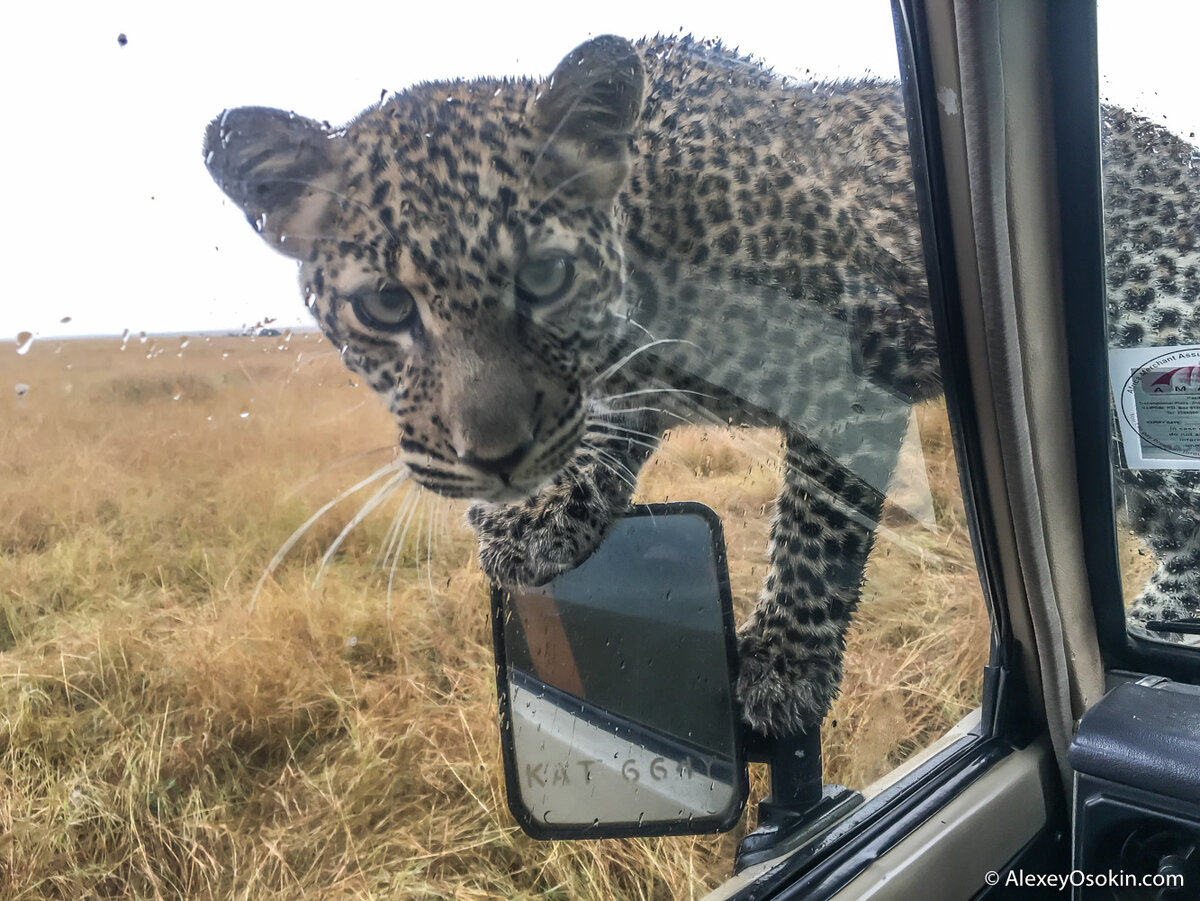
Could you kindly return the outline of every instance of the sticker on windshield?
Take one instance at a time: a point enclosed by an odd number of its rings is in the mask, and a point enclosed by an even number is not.
[[[1128,468],[1135,469],[1200,469],[1200,345],[1113,349],[1109,353],[1110,375]]]

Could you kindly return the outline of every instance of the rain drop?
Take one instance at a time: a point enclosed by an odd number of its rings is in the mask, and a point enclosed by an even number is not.
[[[19,382],[14,385],[14,389],[19,399],[22,399],[29,391],[30,387],[27,383]]]
[[[26,331],[22,331],[17,334],[16,339],[17,345],[16,350],[19,355],[25,355],[30,349],[34,340],[34,336],[32,332]]]
[[[239,417],[244,420],[250,416],[250,410],[243,410],[239,413]]]

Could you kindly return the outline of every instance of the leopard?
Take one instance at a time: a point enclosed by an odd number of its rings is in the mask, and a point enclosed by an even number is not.
[[[1110,348],[1167,347],[1200,343],[1200,149],[1146,117],[1106,103],[1101,108],[1105,208],[1106,276]],[[1129,468],[1115,417],[1113,458],[1120,464],[1117,481],[1129,527],[1149,548],[1157,565],[1126,610],[1130,631],[1150,637],[1194,644],[1190,634],[1150,631],[1148,623],[1171,624],[1200,618],[1200,470],[1165,468]]]
[[[422,83],[385,97],[340,127],[266,106],[227,109],[207,127],[203,149],[209,174],[271,247],[297,261],[304,303],[346,364],[379,394],[396,419],[399,459],[418,486],[446,497],[467,499],[481,567],[494,585],[539,586],[587,557],[631,503],[639,473],[670,429],[692,422],[773,428],[781,435],[782,477],[769,528],[767,571],[753,609],[739,629],[736,692],[743,721],[758,734],[783,737],[819,726],[842,682],[844,648],[893,471],[914,406],[942,395],[941,365],[922,247],[902,87],[884,78],[803,83],[716,41],[675,34],[637,40],[602,34],[570,50],[548,78],[475,78]],[[1151,123],[1109,110],[1106,119],[1108,214],[1120,250],[1108,264],[1114,337],[1130,344],[1194,339],[1198,330],[1195,183],[1190,147]],[[1136,617],[1179,618],[1197,613],[1200,540],[1189,503],[1167,512],[1154,503],[1165,490],[1195,497],[1187,475],[1159,473],[1128,478],[1135,521],[1163,563],[1134,609]]]

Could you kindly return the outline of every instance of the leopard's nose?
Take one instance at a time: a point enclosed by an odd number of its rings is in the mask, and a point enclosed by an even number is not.
[[[509,477],[526,457],[534,444],[532,437],[508,453],[498,457],[487,457],[468,452],[459,454],[461,460],[467,464],[486,474],[498,476],[506,481]]]

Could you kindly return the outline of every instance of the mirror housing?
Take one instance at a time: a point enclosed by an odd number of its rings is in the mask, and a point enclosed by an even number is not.
[[[748,795],[743,731],[733,690],[737,664],[731,597],[720,520],[712,510],[696,502],[634,506],[586,561],[541,587],[515,591],[493,587],[492,606],[502,742],[509,808],[524,831],[536,839],[557,839],[694,834],[726,831],[736,825]]]

